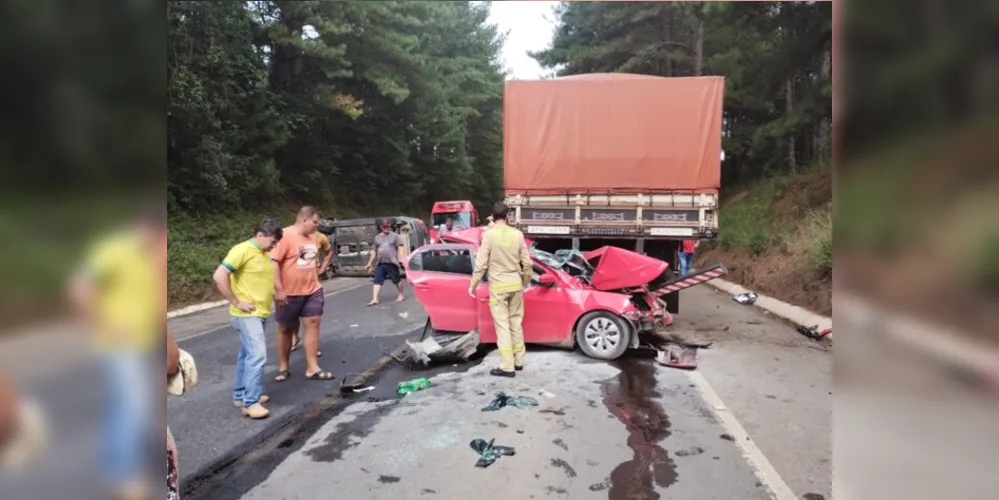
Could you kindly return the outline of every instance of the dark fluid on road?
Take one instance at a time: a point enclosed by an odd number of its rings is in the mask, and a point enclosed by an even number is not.
[[[661,498],[656,489],[666,488],[676,483],[678,476],[675,462],[659,443],[671,435],[671,424],[668,416],[659,401],[662,396],[657,387],[656,368],[651,360],[628,357],[614,363],[621,371],[619,375],[603,384],[603,403],[615,418],[624,424],[628,432],[627,445],[633,452],[632,459],[620,464],[611,472],[607,497],[611,500],[656,500]]]

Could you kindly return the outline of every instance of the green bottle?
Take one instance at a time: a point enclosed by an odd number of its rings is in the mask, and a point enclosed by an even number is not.
[[[431,381],[426,378],[418,378],[408,381],[400,382],[397,387],[397,393],[400,395],[404,395],[421,390],[422,390],[431,386]]]

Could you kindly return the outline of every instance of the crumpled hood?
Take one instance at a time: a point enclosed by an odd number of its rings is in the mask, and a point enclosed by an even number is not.
[[[593,274],[590,278],[590,284],[597,290],[605,291],[643,287],[663,275],[669,266],[666,262],[634,252],[611,246],[605,246],[584,254],[585,259],[595,268]]]

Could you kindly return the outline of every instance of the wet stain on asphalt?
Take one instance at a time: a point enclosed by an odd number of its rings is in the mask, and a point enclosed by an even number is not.
[[[436,491],[432,489],[423,489],[422,491],[421,489],[421,494],[436,494]]]
[[[719,436],[721,439],[733,442],[735,441],[735,439],[732,435],[725,433]]]
[[[572,478],[576,477],[577,475],[576,471],[565,460],[559,459],[551,459],[551,465],[559,468],[563,470],[567,477]]]
[[[308,456],[317,462],[334,462],[342,459],[344,453],[351,448],[355,447],[370,434],[374,426],[396,406],[392,404],[387,404],[373,409],[358,415],[354,420],[337,425],[336,429],[326,437],[324,443],[304,452]]]
[[[549,493],[554,493],[562,495],[567,494],[569,494],[567,490],[563,488],[558,488],[551,486],[550,486],[546,488]]]
[[[819,494],[815,493],[807,493],[802,496],[803,500],[825,500],[825,499],[824,495]]]
[[[556,439],[552,441],[552,443],[566,451],[568,451],[568,447],[566,443],[560,438],[556,438]]]
[[[609,500],[621,500],[640,497],[652,500],[657,500],[662,497],[656,492],[656,488],[666,488],[676,483],[678,476],[676,463],[659,443],[671,435],[671,422],[659,401],[663,396],[658,389],[654,365],[648,360],[629,358],[614,363],[621,371],[619,375],[603,383],[603,403],[614,416],[624,424],[628,433],[627,444],[633,453],[633,458],[620,464],[611,472],[608,496]]]
[[[397,483],[400,482],[401,478],[394,476],[380,475],[378,479],[379,482],[385,484]]]
[[[561,408],[557,410],[553,409],[544,409],[539,411],[539,413],[546,414],[551,414],[559,416],[566,416],[565,409]]]

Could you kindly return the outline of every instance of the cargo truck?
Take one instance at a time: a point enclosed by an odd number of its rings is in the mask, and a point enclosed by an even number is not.
[[[669,78],[626,74],[588,74],[543,80],[506,82],[504,92],[504,174],[505,202],[513,209],[510,221],[546,251],[569,247],[585,251],[608,245],[622,247],[666,261],[675,269],[682,239],[715,239],[719,231],[716,213],[720,186],[722,119],[724,80],[721,76]],[[679,312],[678,291],[664,297],[669,312]]]

